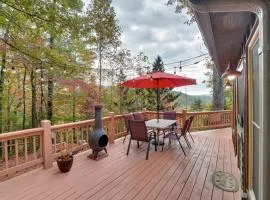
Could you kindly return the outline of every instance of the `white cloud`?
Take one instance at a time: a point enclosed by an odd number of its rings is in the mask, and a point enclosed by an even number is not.
[[[152,63],[155,57],[159,54],[165,63],[173,62],[199,55],[207,51],[203,43],[201,35],[197,26],[195,23],[189,26],[183,23],[189,18],[184,14],[176,14],[173,7],[166,6],[167,0],[113,0],[112,3],[115,9],[119,23],[123,32],[121,38],[123,46],[131,50],[133,56],[137,55],[142,50],[149,58]],[[199,63],[200,64],[183,67],[182,73],[177,70],[177,74],[181,75],[185,75],[192,78],[196,78],[198,86],[187,86],[187,94],[209,94],[210,90],[201,82],[206,79],[204,74],[206,70],[203,66],[203,62]],[[174,72],[174,66],[168,65],[170,66],[165,66],[166,71],[172,73]],[[185,91],[185,88],[177,88],[177,90]],[[191,61],[184,64],[190,64],[195,61]],[[177,64],[175,66],[180,67]]]

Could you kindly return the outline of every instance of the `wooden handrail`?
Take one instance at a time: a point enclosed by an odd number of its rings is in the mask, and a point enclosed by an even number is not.
[[[5,133],[0,134],[0,141],[3,142],[3,141],[17,139],[26,137],[36,135],[42,134],[43,132],[43,128],[35,128],[33,129],[29,129],[18,131],[16,131]]]
[[[94,124],[94,121],[96,120],[92,119],[90,120],[88,120],[76,122],[68,123],[66,124],[54,125],[51,127],[52,131],[55,131],[63,129],[76,128],[82,126],[84,126],[90,124]]]
[[[49,121],[45,121],[47,125],[39,128],[29,129],[0,134],[0,146],[5,152],[2,160],[4,168],[0,170],[0,177],[10,175],[16,173],[17,169],[24,169],[36,165],[37,163],[41,164],[45,167],[48,168],[52,166],[53,159],[60,155],[61,155],[62,147],[65,146],[71,152],[81,151],[87,149],[88,143],[87,144],[88,135],[93,129],[95,120],[93,119],[51,126]],[[194,120],[192,124],[192,130],[203,130],[227,127],[231,126],[231,111],[229,110],[195,112],[188,112],[185,110],[182,112],[176,112],[177,121],[180,125],[190,116],[194,115]],[[113,143],[114,139],[125,136],[127,134],[123,115],[114,115],[114,113],[110,113],[110,116],[102,117],[104,128],[108,133],[110,143]],[[157,111],[148,111],[144,109],[142,114],[149,119],[157,117]],[[220,120],[213,120],[211,114],[215,114],[220,112]],[[24,156],[18,146],[19,142],[24,145]],[[15,158],[8,154],[12,153],[15,146]],[[10,159],[16,159],[10,162],[16,163],[15,166],[9,164]],[[32,152],[29,152],[25,150],[31,146]],[[160,116],[163,117],[164,112],[160,112]],[[19,162],[23,158],[25,162]],[[44,125],[45,120],[42,124]]]

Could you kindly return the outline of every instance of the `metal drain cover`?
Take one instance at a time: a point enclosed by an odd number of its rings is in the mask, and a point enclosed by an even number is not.
[[[237,192],[239,188],[239,184],[237,178],[231,174],[226,172],[220,171],[216,171],[212,176],[212,181],[214,185],[223,190],[229,192]]]

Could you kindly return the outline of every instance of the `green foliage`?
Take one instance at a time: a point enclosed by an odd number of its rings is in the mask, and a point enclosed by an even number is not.
[[[227,89],[225,91],[225,104],[224,109],[227,110],[231,110],[233,105],[233,89],[231,88]]]
[[[165,71],[164,66],[164,64],[160,56],[158,55],[155,59],[154,63],[153,64],[152,72],[164,72]]]
[[[167,3],[168,6],[174,6],[175,8],[175,13],[181,13],[185,12],[190,18],[185,21],[185,24],[190,25],[196,21],[196,20],[192,7],[190,5],[190,1],[188,0],[168,0]]]
[[[191,111],[202,111],[203,109],[202,100],[200,98],[196,98],[191,105]]]
[[[88,5],[87,12],[87,16],[85,17],[87,33],[87,40],[93,45],[93,49],[96,54],[98,58],[99,68],[99,78],[100,84],[99,86],[101,90],[101,82],[103,77],[102,74],[102,67],[104,59],[110,62],[110,58],[118,57],[116,56],[115,51],[120,45],[120,39],[121,31],[116,19],[116,15],[114,9],[111,5],[111,0],[94,0]]]
[[[147,56],[142,52],[140,52],[137,56],[133,58],[134,66],[135,69],[138,75],[146,74],[146,73],[150,72],[151,65]]]
[[[83,2],[79,0],[30,1],[17,1],[10,0],[1,2],[0,27],[1,32],[0,41],[0,54],[1,58],[0,79],[0,127],[3,132],[38,126],[41,120],[45,118],[50,109],[46,109],[50,100],[53,106],[51,109],[53,112],[52,122],[55,123],[72,121],[89,118],[93,115],[92,105],[100,94],[96,92],[97,87],[95,83],[95,71],[91,70],[93,64],[96,57],[96,40],[102,40],[102,50],[109,49],[108,44],[115,44],[110,49],[112,53],[114,48],[119,45],[120,29],[117,25],[114,11],[110,4],[110,1],[91,1],[86,14],[83,10]],[[75,79],[82,79],[93,91],[83,90],[79,92],[69,88],[70,85],[59,84],[59,80],[68,80],[72,83]],[[100,15],[104,17],[97,17]]]

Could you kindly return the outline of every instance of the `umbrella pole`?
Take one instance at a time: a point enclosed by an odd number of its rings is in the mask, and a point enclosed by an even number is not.
[[[157,81],[157,116],[158,122],[160,117],[159,112],[159,108],[160,100],[159,95],[160,97],[159,91],[160,93],[159,88],[159,78]]]

